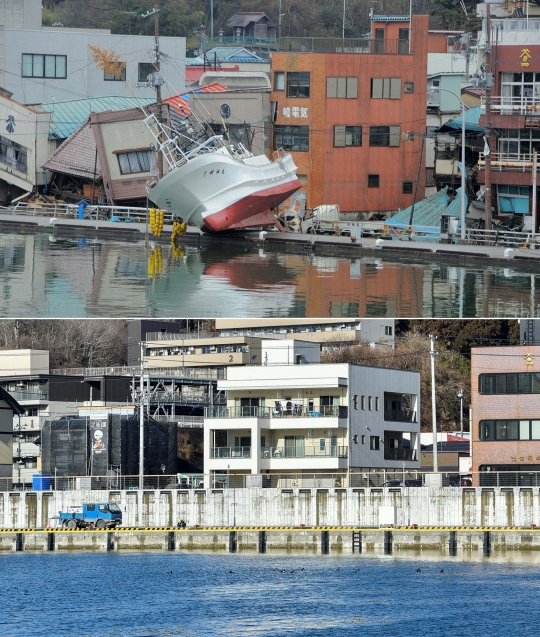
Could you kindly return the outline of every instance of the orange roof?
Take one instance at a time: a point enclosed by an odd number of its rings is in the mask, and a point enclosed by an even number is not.
[[[190,95],[197,93],[207,93],[228,91],[228,88],[218,83],[214,83],[206,86],[200,87],[178,95],[169,97],[163,100],[163,102],[168,104],[174,108],[180,115],[186,117],[190,115]]]

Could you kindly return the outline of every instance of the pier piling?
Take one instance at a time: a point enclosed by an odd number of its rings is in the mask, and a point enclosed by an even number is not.
[[[322,531],[321,534],[321,553],[327,555],[325,554],[329,554],[329,532],[327,531]]]
[[[167,546],[168,550],[174,551],[176,547],[175,536],[175,535],[174,531],[172,531],[168,533],[168,544]]]
[[[267,542],[266,531],[259,531],[258,542],[258,550],[259,554],[263,554],[266,553],[266,544]]]
[[[107,545],[106,550],[109,551],[113,551],[115,548],[114,536],[113,532],[109,531],[108,531],[106,535],[107,535]]]
[[[16,533],[16,551],[24,551],[24,534],[22,533]]]
[[[456,556],[457,554],[457,535],[456,531],[450,531],[449,536],[449,555],[452,556]]]
[[[483,538],[483,555],[488,558],[491,554],[491,532],[489,531],[484,531]]]
[[[47,551],[54,551],[55,549],[55,533],[48,533],[47,536]]]
[[[237,532],[235,531],[230,531],[229,536],[229,552],[232,553],[236,553],[237,551]]]
[[[391,555],[392,553],[392,546],[393,540],[391,531],[384,531],[384,554],[387,555]]]

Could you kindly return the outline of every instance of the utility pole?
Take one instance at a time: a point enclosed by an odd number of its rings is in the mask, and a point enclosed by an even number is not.
[[[485,62],[486,84],[486,126],[485,130],[486,136],[486,141],[489,151],[485,156],[485,230],[492,230],[491,206],[492,208],[491,159],[491,142],[492,132],[491,109],[492,70],[491,49],[491,31],[490,4],[486,5],[486,45]]]
[[[155,60],[155,72],[153,75],[154,79],[153,83],[156,91],[157,115],[158,122],[161,124],[163,120],[162,115],[162,105],[161,86],[163,83],[163,79],[161,75],[159,41],[159,7],[154,6],[153,10],[142,15],[143,18],[154,16],[154,30],[155,42],[154,46]],[[160,148],[158,149],[157,156],[157,165],[158,177],[160,180],[163,176],[163,156]],[[158,137],[161,144],[161,132]]]
[[[144,394],[145,390],[144,383],[144,349],[145,343],[141,341],[140,346],[140,361],[141,365],[140,370],[140,394],[139,409],[140,413],[139,428],[139,489],[142,493],[144,486]],[[142,525],[142,519],[139,520],[139,525]]]
[[[437,337],[430,334],[430,348],[431,366],[432,412],[433,443],[433,472],[438,474],[438,460],[437,437],[436,405],[435,382],[435,358],[436,354],[434,346],[435,341]]]
[[[533,155],[533,161],[532,168],[533,172],[532,187],[533,187],[532,194],[532,221],[531,238],[534,242],[536,232],[537,216],[537,181],[538,159],[537,152],[538,151],[534,150]]]

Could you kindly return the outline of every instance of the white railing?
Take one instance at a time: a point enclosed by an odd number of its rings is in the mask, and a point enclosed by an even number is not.
[[[479,229],[467,229],[466,234],[467,241],[472,245],[486,245],[512,247],[519,247],[531,244],[532,239],[530,233],[496,229],[491,230]],[[535,237],[534,242],[536,244],[540,241],[540,237]]]
[[[225,371],[221,370],[207,369],[154,367],[145,364],[144,370],[144,374],[151,377],[156,376],[187,378],[208,379],[213,380],[225,378]],[[82,368],[71,368],[55,369],[51,370],[51,374],[55,375],[94,376],[114,375],[121,376],[141,376],[141,366],[124,366],[122,367],[104,367]]]
[[[528,19],[524,18],[518,19],[491,19],[491,26],[494,31],[498,30],[503,32],[520,31],[533,31],[540,32],[540,20],[535,17],[535,19],[529,17]]]
[[[61,218],[78,218],[79,214],[79,204],[51,203],[37,202],[31,203],[19,202],[14,206],[0,207],[0,213],[16,215],[41,216],[60,219]],[[106,221],[146,222],[147,212],[146,208],[123,206],[93,205],[87,205],[84,210],[83,217],[85,220]],[[172,214],[164,210],[164,219],[165,223],[172,223]]]
[[[506,170],[510,171],[531,172],[532,168],[533,157],[532,154],[524,154],[526,153],[517,154],[497,152],[490,152],[491,162],[491,171],[501,171]],[[486,157],[484,153],[480,153],[479,156],[478,164],[480,168],[484,168]]]
[[[540,117],[540,97],[517,97],[493,96],[491,100],[491,108],[492,112],[500,114],[513,114],[526,115]]]

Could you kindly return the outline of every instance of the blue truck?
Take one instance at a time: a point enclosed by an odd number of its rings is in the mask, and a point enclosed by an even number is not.
[[[122,524],[122,511],[116,503],[87,503],[80,506],[69,507],[69,512],[59,512],[59,519],[63,527],[72,530],[86,528],[95,528],[99,529],[114,528]]]

